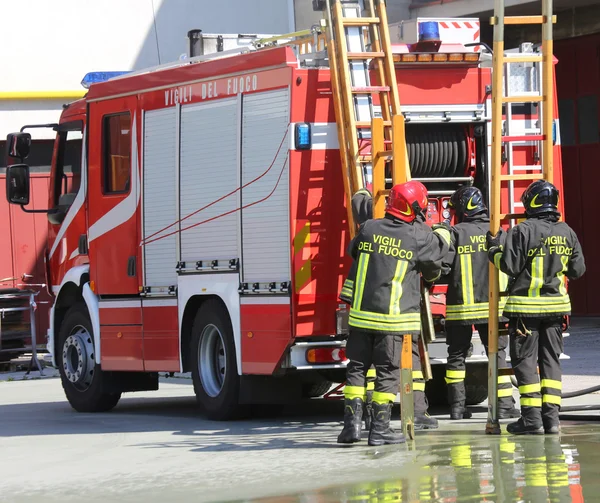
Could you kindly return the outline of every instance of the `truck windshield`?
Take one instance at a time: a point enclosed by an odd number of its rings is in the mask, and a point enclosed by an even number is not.
[[[82,140],[83,139],[82,128],[82,121],[77,121],[61,125],[58,129],[58,137],[57,135],[58,146],[56,168],[56,175],[54,181],[54,204],[58,205],[60,197],[66,194],[76,194],[80,188],[81,174]]]

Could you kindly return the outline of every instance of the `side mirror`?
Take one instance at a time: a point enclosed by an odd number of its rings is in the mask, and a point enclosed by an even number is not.
[[[25,164],[15,164],[7,167],[6,176],[6,192],[8,203],[24,206],[29,205],[30,193],[30,187],[29,166]]]
[[[6,150],[7,156],[20,159],[22,162],[29,155],[31,146],[31,135],[28,133],[21,133],[12,133],[7,135],[7,152]]]

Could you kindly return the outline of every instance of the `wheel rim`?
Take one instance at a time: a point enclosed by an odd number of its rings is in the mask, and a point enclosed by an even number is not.
[[[64,342],[62,356],[64,374],[77,391],[85,391],[91,386],[93,378],[95,365],[93,340],[86,328],[79,325],[73,328],[70,334]]]
[[[208,395],[213,398],[219,395],[223,387],[227,371],[226,366],[226,351],[223,337],[219,329],[215,326],[211,324],[206,326],[203,330],[200,339],[200,343],[198,347],[198,366],[199,374],[203,388]]]

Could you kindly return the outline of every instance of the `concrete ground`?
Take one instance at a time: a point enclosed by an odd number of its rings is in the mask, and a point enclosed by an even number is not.
[[[197,410],[191,384],[186,380],[164,379],[158,392],[125,395],[114,412],[103,414],[79,414],[72,411],[64,397],[58,378],[20,380],[23,374],[2,377],[0,384],[0,502],[106,501],[199,501],[248,500],[274,497],[270,501],[281,501],[280,495],[290,495],[285,501],[336,501],[392,491],[398,501],[425,499],[424,490],[431,491],[426,499],[443,502],[444,498],[470,499],[485,492],[488,501],[523,501],[523,487],[536,485],[523,479],[528,459],[555,458],[570,476],[567,486],[571,499],[574,491],[581,491],[592,502],[600,490],[597,474],[600,470],[600,423],[574,416],[564,422],[562,437],[493,437],[483,435],[486,413],[484,407],[475,408],[474,419],[458,423],[445,420],[445,411],[440,411],[441,427],[436,432],[419,433],[415,444],[381,449],[370,448],[365,444],[351,448],[339,447],[335,440],[340,429],[341,403],[318,400],[286,409],[280,418],[264,417],[229,423],[208,422]],[[571,360],[563,361],[565,392],[599,384],[600,328],[595,322],[575,324],[564,347]],[[567,401],[564,405],[600,405],[600,393]],[[531,494],[526,501],[546,501],[549,493]],[[600,420],[600,410],[586,414]],[[552,491],[550,477],[545,491]]]

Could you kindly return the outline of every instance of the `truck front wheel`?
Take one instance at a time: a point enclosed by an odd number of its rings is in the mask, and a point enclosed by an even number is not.
[[[197,313],[193,326],[190,351],[192,364],[192,377],[196,396],[200,405],[210,419],[217,420],[227,420],[238,416],[241,411],[239,400],[240,380],[237,370],[236,353],[231,322],[227,311],[223,304],[217,300],[211,299],[204,302]]]
[[[103,383],[105,376],[99,365],[95,361],[95,351],[92,326],[87,309],[84,303],[77,303],[68,310],[59,331],[58,342],[57,360],[63,388],[70,404],[77,412],[104,412],[112,409],[117,405],[122,393],[108,393],[104,391]]]

